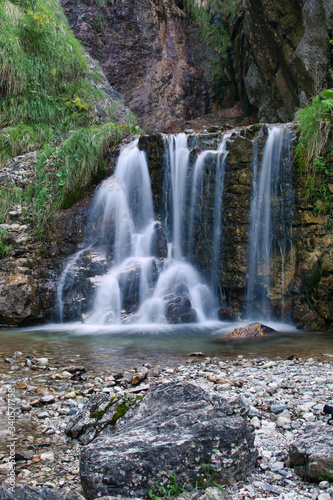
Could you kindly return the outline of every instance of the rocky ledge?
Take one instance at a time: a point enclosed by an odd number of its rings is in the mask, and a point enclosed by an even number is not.
[[[207,483],[209,490],[180,493],[179,499],[257,499],[265,498],[285,500],[297,499],[330,500],[333,489],[328,482],[332,480],[332,430],[329,411],[333,404],[332,356],[326,354],[320,359],[283,358],[271,359],[239,356],[235,359],[209,358],[201,353],[192,353],[174,367],[169,359],[169,367],[148,363],[144,366],[120,372],[82,365],[78,356],[68,353],[68,359],[51,359],[34,357],[30,352],[6,353],[1,360],[1,413],[3,450],[10,436],[5,434],[9,391],[14,391],[13,402],[17,438],[15,453],[16,469],[16,493],[9,491],[10,469],[8,453],[2,451],[0,455],[0,499],[38,498],[65,499],[96,498],[93,493],[85,494],[81,487],[79,464],[81,451],[81,476],[85,478],[87,469],[95,466],[94,462],[87,461],[87,456],[96,455],[103,446],[112,446],[113,436],[121,436],[122,431],[139,432],[146,422],[155,422],[154,406],[159,399],[165,412],[176,410],[178,425],[182,426],[180,414],[183,403],[177,408],[176,401],[185,390],[180,388],[191,387],[198,403],[208,407],[214,402],[225,401],[224,406],[238,423],[243,420],[251,443],[251,433],[255,432],[254,449],[250,445],[246,474],[242,473],[229,484],[223,484],[223,491],[217,488],[215,482]],[[74,425],[78,426],[87,408],[97,399],[106,407],[110,401],[137,401],[125,416],[115,422],[115,432],[108,430],[105,440],[102,433],[87,446],[82,447],[78,439],[79,433],[70,432]],[[98,424],[101,418],[97,405],[89,415]],[[146,498],[133,489],[127,492],[128,497]],[[143,454],[143,442],[137,450],[137,454]],[[183,414],[186,421],[191,418],[186,410]],[[166,420],[166,427],[170,426],[171,418]],[[244,468],[246,464],[239,462],[238,467]],[[195,423],[187,428],[191,433]],[[163,497],[159,489],[155,495]],[[173,389],[164,394],[164,388]],[[251,471],[251,463],[256,467]],[[218,484],[222,478],[216,478]],[[127,498],[123,492],[121,498]]]

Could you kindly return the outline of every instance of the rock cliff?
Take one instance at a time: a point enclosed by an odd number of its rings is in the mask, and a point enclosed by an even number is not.
[[[331,48],[329,43],[333,24],[333,8],[329,0],[295,0],[276,3],[272,0],[244,0],[236,15],[221,25],[221,6],[216,2],[195,2],[201,8],[210,12],[210,22],[228,31],[230,38],[229,56],[217,55],[220,49],[202,42],[199,29],[204,30],[205,26],[197,26],[186,7],[186,3],[173,0],[117,0],[109,2],[62,0],[62,4],[74,31],[89,53],[101,63],[111,85],[124,96],[129,107],[139,118],[142,127],[149,133],[156,131],[176,132],[187,127],[196,127],[202,125],[205,118],[211,121],[240,123],[246,115],[257,121],[272,123],[291,121],[297,108],[321,90],[331,85],[329,67],[333,64]],[[221,60],[217,65],[224,97],[221,108],[214,102],[212,86],[214,60]]]

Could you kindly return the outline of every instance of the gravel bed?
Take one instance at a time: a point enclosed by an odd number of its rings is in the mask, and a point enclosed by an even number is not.
[[[207,357],[202,353],[193,353],[187,356],[175,366],[167,367],[148,362],[144,364],[147,377],[135,386],[130,382],[134,374],[142,371],[143,366],[134,366],[121,372],[113,372],[104,368],[81,366],[79,356],[62,360],[34,357],[32,353],[14,352],[0,359],[0,480],[5,487],[9,487],[10,465],[8,455],[8,446],[11,436],[8,429],[8,418],[9,412],[15,416],[15,445],[16,483],[37,487],[41,486],[65,492],[69,490],[82,494],[79,475],[80,444],[66,436],[64,431],[70,418],[86,403],[92,394],[105,393],[113,394],[131,391],[144,395],[153,384],[175,380],[192,382],[210,391],[218,391],[227,399],[239,395],[249,407],[248,418],[255,428],[256,437],[255,441],[259,454],[256,470],[243,482],[227,486],[226,490],[231,499],[274,499],[287,500],[298,499],[329,500],[333,495],[333,488],[325,478],[319,483],[310,483],[297,476],[292,468],[288,467],[288,448],[302,432],[307,424],[320,421],[327,423],[330,417],[323,412],[324,405],[333,405],[333,357],[325,354],[321,359],[305,359],[293,357],[285,359],[252,358],[240,355],[232,360],[219,357]]]

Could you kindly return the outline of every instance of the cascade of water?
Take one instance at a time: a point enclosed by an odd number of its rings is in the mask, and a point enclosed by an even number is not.
[[[286,227],[288,216],[287,212],[293,203],[290,182],[288,186],[288,170],[290,166],[290,131],[285,127],[276,127],[268,129],[268,137],[266,141],[260,166],[257,159],[258,151],[256,141],[254,150],[252,196],[250,215],[248,295],[247,310],[248,317],[258,316],[263,317],[268,315],[268,306],[267,293],[269,289],[271,273],[270,267],[272,254],[276,247],[279,247],[282,263],[281,268],[282,296],[284,285],[284,271],[287,240],[292,244],[291,231],[291,220],[289,219],[290,226]],[[259,306],[259,310],[254,312],[253,307],[254,298]],[[289,208],[287,209],[284,204],[286,199],[288,199]]]
[[[214,194],[213,216],[212,221],[212,246],[213,250],[211,260],[211,267],[210,280],[212,285],[216,286],[219,273],[217,271],[220,255],[222,232],[221,220],[223,207],[224,179],[227,154],[227,142],[231,135],[226,133],[221,140],[217,150],[207,150],[200,153],[194,165],[189,213],[188,244],[187,252],[190,257],[194,254],[194,227],[197,227],[200,221],[203,227],[209,225],[209,221],[206,221],[206,217],[210,214],[205,214],[204,197],[204,172],[208,163],[212,163],[207,169],[212,170],[214,175],[214,168],[216,173],[211,180],[211,185],[206,186],[206,191],[213,190]]]
[[[224,182],[226,161],[228,152],[226,151],[228,138],[230,138],[230,134],[223,135],[223,138],[219,145],[218,150],[217,164],[216,168],[215,185],[214,217],[214,222],[213,245],[214,250],[212,262],[212,266],[211,281],[214,286],[217,286],[217,280],[218,276],[217,269],[220,256],[222,232],[221,220],[222,212],[222,202],[224,190]]]
[[[183,230],[184,226],[186,182],[189,152],[185,133],[168,139],[172,216],[172,239],[169,243],[173,248],[172,259],[165,259],[163,263],[152,255],[153,240],[156,236],[156,231],[164,229],[154,220],[152,196],[147,164],[144,153],[138,149],[138,141],[134,141],[123,150],[119,157],[114,175],[102,182],[96,192],[92,206],[86,233],[86,247],[77,253],[67,266],[59,281],[58,295],[61,305],[64,287],[69,271],[74,264],[78,267],[74,268],[78,282],[82,274],[82,267],[79,261],[81,254],[90,259],[89,248],[99,255],[99,276],[94,276],[92,270],[84,268],[83,277],[87,285],[77,287],[81,289],[96,288],[89,312],[87,300],[85,321],[96,324],[119,324],[124,321],[131,322],[164,322],[179,323],[203,321],[212,314],[213,298],[208,287],[203,283],[199,275],[190,264],[182,263]],[[63,306],[59,305],[60,318],[63,319]],[[110,270],[101,265],[101,260]]]
[[[171,184],[171,191],[167,190],[166,193],[171,193],[172,199],[172,221],[173,235],[172,239],[173,243],[172,255],[176,260],[180,260],[183,255],[184,225],[186,192],[186,183],[189,159],[189,149],[187,143],[187,135],[182,133],[175,136],[169,136],[166,138],[168,150],[167,157],[168,161],[166,177]]]

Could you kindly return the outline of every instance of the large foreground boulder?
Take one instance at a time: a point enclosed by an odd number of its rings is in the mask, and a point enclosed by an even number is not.
[[[210,393],[193,384],[183,383],[167,383],[156,386],[146,395],[138,407],[128,412],[115,431],[104,429],[96,439],[82,450],[80,468],[81,480],[85,496],[90,499],[105,495],[125,497],[146,497],[149,488],[175,478],[178,484],[192,490],[204,473],[215,474],[214,481],[225,482],[244,479],[255,464],[257,453],[254,447],[254,429],[244,417],[248,410],[239,399],[229,403],[217,393]]]
[[[331,426],[323,422],[310,423],[304,428],[302,428],[302,433],[289,448],[289,454],[290,466],[294,468],[295,472],[300,476],[306,480],[319,482],[324,478],[329,481],[333,481],[333,431]]]

